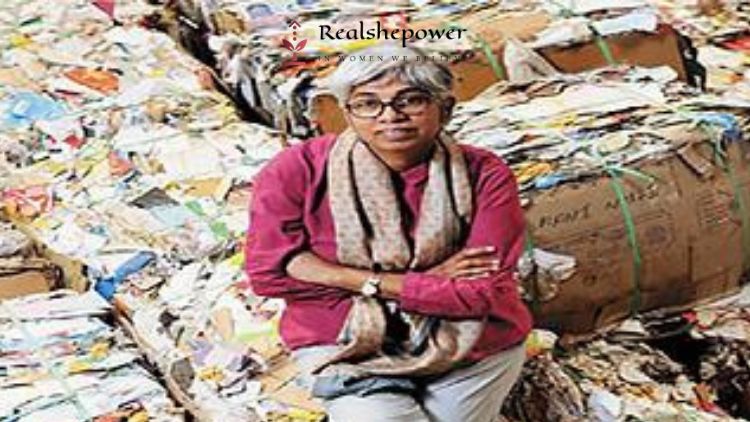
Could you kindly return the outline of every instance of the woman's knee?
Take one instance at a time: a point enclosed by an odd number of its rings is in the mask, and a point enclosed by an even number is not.
[[[365,396],[349,395],[325,401],[324,405],[330,422],[429,422],[423,410],[414,398],[406,394],[386,393],[378,393]]]

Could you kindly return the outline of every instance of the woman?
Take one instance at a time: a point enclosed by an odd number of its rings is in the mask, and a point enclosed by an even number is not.
[[[453,104],[451,71],[416,50],[385,44],[356,54],[377,59],[370,62],[343,62],[327,82],[343,107],[350,129],[338,137],[323,136],[284,151],[264,168],[256,180],[247,248],[247,273],[255,294],[284,299],[287,305],[281,320],[281,334],[316,397],[322,398],[331,422],[370,421],[493,421],[498,416],[502,402],[521,371],[524,358],[523,342],[531,327],[531,317],[519,297],[513,272],[522,248],[524,228],[514,177],[502,160],[488,151],[457,144],[441,130],[450,117]]]

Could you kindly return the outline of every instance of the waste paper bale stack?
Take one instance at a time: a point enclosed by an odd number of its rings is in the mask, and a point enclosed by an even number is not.
[[[529,247],[531,259],[520,268],[530,281],[523,287],[540,325],[564,332],[586,333],[640,311],[669,307],[684,307],[734,292],[740,285],[750,251],[750,222],[747,214],[750,173],[747,163],[748,145],[742,134],[748,118],[745,107],[722,107],[676,79],[675,73],[666,68],[620,68],[563,78],[541,80],[524,85],[498,84],[473,100],[459,105],[448,128],[459,141],[492,149],[509,163],[518,181],[526,208]],[[534,247],[554,254],[531,254]]]
[[[210,409],[231,410],[217,395],[218,391],[242,403],[242,415],[255,415],[249,405],[264,399],[263,412],[279,415],[301,412],[295,404],[285,405],[265,395],[285,388],[287,377],[281,371],[268,375],[267,387],[254,378],[272,368],[265,361],[279,358],[273,311],[260,309],[257,316],[243,309],[260,300],[233,286],[242,279],[240,248],[248,222],[250,182],[261,166],[292,140],[267,127],[241,121],[229,99],[216,91],[207,68],[178,48],[168,36],[140,26],[143,16],[124,2],[117,2],[113,17],[86,1],[64,0],[51,9],[40,2],[7,2],[0,9],[0,30],[5,49],[0,64],[0,100],[0,192],[4,215],[33,240],[35,247],[63,268],[65,286],[98,295],[117,302],[119,320],[139,342],[145,355],[161,372],[175,397],[193,413],[212,415]],[[212,293],[199,289],[186,273],[204,276],[215,270],[217,274],[210,284]],[[158,332],[163,343],[150,344],[153,332],[163,324],[188,330]],[[147,306],[178,320],[148,320]],[[227,338],[209,336],[207,324],[219,324]],[[240,311],[235,336],[225,327],[234,320],[228,309]],[[189,358],[197,373],[179,372],[183,356]],[[159,288],[173,278],[177,284],[160,295]],[[127,277],[137,273],[145,277],[131,284]],[[192,286],[187,300],[179,298],[184,289]],[[216,304],[219,319],[207,318]],[[222,296],[220,304],[209,302]],[[133,300],[118,300],[129,294]]]

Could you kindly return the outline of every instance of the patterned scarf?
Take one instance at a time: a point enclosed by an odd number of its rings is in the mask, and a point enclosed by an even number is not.
[[[449,136],[441,134],[429,163],[428,180],[424,192],[412,250],[405,235],[400,205],[392,181],[391,170],[349,129],[335,143],[329,156],[327,171],[330,203],[335,226],[338,260],[342,264],[359,268],[373,269],[378,264],[383,271],[424,270],[445,260],[459,249],[472,215],[472,195],[466,163],[461,150]],[[377,375],[427,375],[445,372],[466,355],[480,335],[485,322],[475,320],[449,321],[432,317],[401,313],[409,328],[409,339],[400,345],[399,352],[385,353],[387,310],[383,302],[375,298],[356,296],[339,340],[345,344],[342,350],[319,365],[314,372],[343,373],[357,377]]]

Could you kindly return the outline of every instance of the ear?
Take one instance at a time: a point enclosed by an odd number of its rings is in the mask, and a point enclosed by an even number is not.
[[[342,113],[347,124],[349,128],[354,128],[351,117],[344,107],[343,105],[339,106],[342,108]]]
[[[344,118],[347,124],[347,128],[343,129],[346,131],[346,130],[350,130],[357,134],[357,136],[361,137],[358,131],[358,129],[354,124],[352,119],[348,112],[345,111],[343,112]]]
[[[442,106],[441,113],[442,123],[445,123],[449,121],[452,115],[452,113],[456,103],[455,97],[451,96],[446,98],[442,101],[441,108]]]

